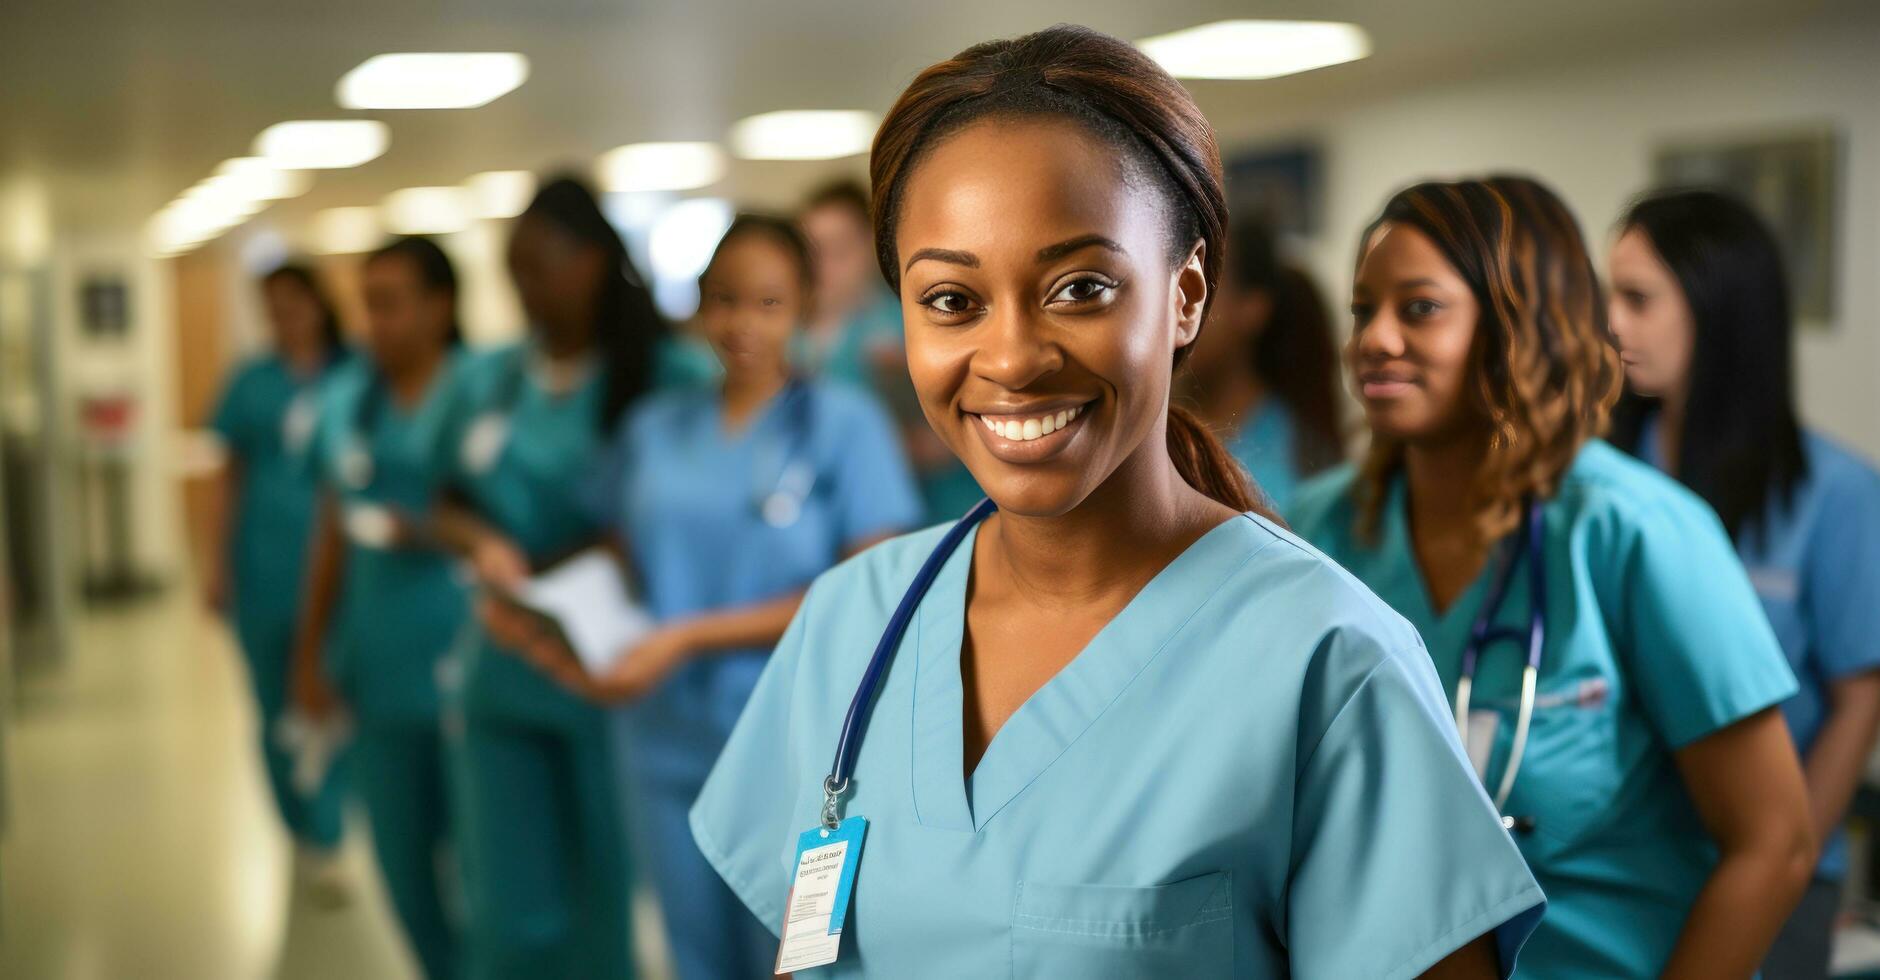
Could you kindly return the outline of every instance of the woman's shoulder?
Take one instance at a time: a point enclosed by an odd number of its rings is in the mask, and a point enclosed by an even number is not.
[[[1220,599],[1238,627],[1251,636],[1283,631],[1293,641],[1286,645],[1306,656],[1330,646],[1350,647],[1379,660],[1411,651],[1421,653],[1421,644],[1414,627],[1345,568],[1297,532],[1252,514],[1246,516],[1256,533],[1250,536],[1249,545],[1259,542],[1242,569],[1223,586]]]
[[[1833,502],[1833,510],[1843,510],[1851,507],[1880,508],[1880,474],[1868,460],[1823,433],[1810,429],[1803,432],[1803,447],[1807,468],[1806,480],[1822,498]]]
[[[1572,525],[1601,525],[1625,532],[1651,534],[1661,528],[1709,525],[1722,535],[1722,526],[1706,501],[1670,476],[1600,439],[1589,440],[1580,450],[1563,478],[1550,510],[1557,510]]]

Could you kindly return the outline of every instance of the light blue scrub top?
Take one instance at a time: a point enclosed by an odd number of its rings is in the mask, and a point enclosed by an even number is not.
[[[1801,755],[1809,753],[1828,713],[1830,684],[1880,667],[1880,474],[1857,456],[1816,432],[1804,431],[1802,447],[1807,469],[1787,502],[1771,498],[1759,523],[1738,534],[1737,550],[1801,687],[1798,693],[1781,706]],[[1848,860],[1846,833],[1838,832],[1824,844],[1817,877],[1837,882],[1846,876]],[[1639,444],[1640,456],[1659,466],[1655,418],[1644,427]]]
[[[326,645],[328,668],[363,724],[431,724],[439,717],[438,665],[468,620],[468,595],[452,558],[438,549],[423,547],[382,548],[347,537],[340,591]],[[440,432],[448,417],[452,375],[463,355],[451,352],[416,405],[400,406],[376,377],[376,370],[364,358],[338,369],[325,394],[312,455],[323,486],[336,496],[340,512],[363,505],[387,507],[419,519],[432,508],[442,488],[447,466],[440,456]],[[354,484],[347,459],[361,448],[370,456],[364,486]]]
[[[1716,858],[1715,847],[1692,805],[1672,752],[1794,694],[1796,683],[1718,520],[1705,504],[1677,483],[1596,439],[1582,447],[1555,496],[1544,504],[1547,630],[1530,739],[1505,812],[1537,819],[1536,828],[1515,837],[1551,903],[1522,960],[1522,977],[1642,977],[1658,975]],[[1296,530],[1357,576],[1420,631],[1450,699],[1454,698],[1465,640],[1496,570],[1494,561],[1445,613],[1435,613],[1412,549],[1403,479],[1393,480],[1373,545],[1354,536],[1353,468],[1347,464],[1303,486],[1288,517]],[[1505,641],[1483,651],[1471,703],[1499,716],[1486,774],[1498,786],[1513,736],[1525,647]],[[1531,614],[1523,564],[1502,603],[1498,624],[1526,629]]]
[[[867,394],[844,385],[814,380],[773,399],[738,432],[727,432],[717,387],[672,390],[652,396],[632,411],[620,432],[599,493],[606,519],[622,534],[642,584],[643,600],[656,621],[668,622],[778,598],[801,590],[857,543],[919,526],[922,508],[891,420]],[[719,652],[693,660],[664,681],[652,694],[623,711],[639,775],[701,785],[771,654],[768,647]],[[815,477],[794,524],[774,528],[760,513],[761,502],[776,489],[785,468],[807,463]]]
[[[1476,937],[1494,930],[1506,970],[1544,900],[1466,764],[1429,661],[1412,629],[1336,566],[1276,525],[1246,514],[1213,529],[1157,575],[1077,657],[1030,698],[997,733],[969,780],[962,776],[963,693],[959,662],[973,535],[945,562],[885,675],[861,746],[845,814],[869,820],[839,961],[818,976],[1411,978]],[[780,928],[798,834],[817,825],[822,789],[846,709],[891,612],[944,531],[937,527],[879,545],[819,578],[774,656],[690,817],[698,846],[762,922]]]
[[[1248,472],[1273,503],[1274,508],[1282,512],[1288,507],[1299,482],[1296,460],[1296,436],[1292,413],[1282,400],[1270,396],[1263,399],[1254,412],[1229,438],[1227,448]]]

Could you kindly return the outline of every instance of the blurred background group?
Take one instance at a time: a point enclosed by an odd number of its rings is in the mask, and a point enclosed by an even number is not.
[[[497,439],[535,441],[528,398],[504,387],[510,373],[554,391],[553,365],[504,367],[504,352],[593,347],[602,430],[531,448],[571,458],[605,454],[615,401],[694,384],[766,393],[763,366],[721,364],[711,304],[737,302],[727,232],[745,212],[770,216],[738,227],[804,279],[786,298],[789,378],[814,378],[866,396],[847,432],[863,454],[878,419],[883,454],[847,474],[827,560],[869,537],[958,517],[979,491],[921,418],[900,351],[900,304],[881,283],[869,221],[866,152],[881,114],[916,71],[974,42],[1074,20],[1134,41],[1187,84],[1218,131],[1234,219],[1223,290],[1177,394],[1211,421],[1280,507],[1297,482],[1362,448],[1338,364],[1357,235],[1391,192],[1417,179],[1514,172],[1543,179],[1574,208],[1602,267],[1627,204],[1654,187],[1714,186],[1751,205],[1781,244],[1795,321],[1794,390],[1803,422],[1871,461],[1880,455],[1880,6],[1851,0],[1631,0],[1258,3],[962,2],[919,8],[856,2],[631,4],[606,0],[280,5],[250,10],[192,0],[21,0],[0,7],[0,938],[0,977],[434,977],[456,968],[426,961],[426,928],[477,915],[475,890],[414,885],[454,834],[425,822],[468,808],[428,738],[385,738],[312,791],[279,737],[305,635],[303,552],[320,523],[319,480],[347,496],[349,437],[379,438],[380,398],[418,429],[429,410],[468,447],[491,404],[517,419]],[[564,734],[586,724],[573,694],[546,684],[537,700],[455,716],[435,699],[351,705],[362,726],[430,734],[507,713]],[[1880,929],[1870,930],[1880,792],[1856,797],[1839,965],[1880,962]],[[493,740],[481,772],[522,771],[493,795],[567,792],[569,820],[591,816],[578,754]],[[676,955],[651,888],[567,901],[585,913],[617,901],[647,975],[668,975]],[[354,358],[378,365],[390,392],[357,391],[344,408],[297,407],[299,385]],[[554,826],[588,862],[684,831],[681,809],[647,808],[608,845]],[[588,328],[598,308],[646,327],[637,375]],[[734,493],[777,529],[795,525],[785,473]],[[518,490],[465,459],[470,502],[498,526]],[[503,530],[532,560],[577,537],[514,514]],[[713,477],[677,440],[651,453],[679,488]],[[666,761],[623,763],[645,784],[703,779]],[[304,438],[312,463],[270,471],[256,461]],[[341,507],[330,531],[357,547],[372,534]],[[594,524],[645,522],[628,483],[626,504]],[[688,603],[677,586],[649,583],[653,605]],[[546,462],[514,484],[574,477]],[[402,855],[372,844],[392,833],[419,843]],[[583,888],[578,876],[509,890]],[[450,376],[427,396],[431,363]]]

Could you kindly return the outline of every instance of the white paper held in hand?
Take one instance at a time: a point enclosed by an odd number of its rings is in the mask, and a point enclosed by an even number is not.
[[[590,674],[600,674],[625,651],[637,643],[654,628],[652,618],[636,602],[613,554],[596,549],[582,553],[532,578],[516,589],[514,596],[521,603],[556,620],[581,663]]]

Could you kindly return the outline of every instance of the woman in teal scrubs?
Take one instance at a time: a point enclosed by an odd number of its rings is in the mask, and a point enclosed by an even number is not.
[[[1267,494],[1275,508],[1284,511],[1300,481],[1343,460],[1339,364],[1327,311],[1317,288],[1304,273],[1282,264],[1270,232],[1255,218],[1237,218],[1231,223],[1223,278],[1210,310],[1211,322],[1187,363],[1182,394],[1195,405],[1199,415],[1224,437],[1229,450]]]
[[[1815,854],[1802,778],[1778,705],[1795,692],[1795,680],[1713,513],[1686,490],[1595,438],[1619,389],[1619,358],[1607,342],[1599,287],[1573,217],[1549,190],[1525,178],[1420,184],[1396,195],[1363,238],[1352,294],[1354,333],[1346,354],[1374,439],[1365,460],[1306,485],[1290,514],[1296,530],[1359,578],[1419,630],[1467,733],[1466,744],[1550,902],[1519,971],[1526,977],[1749,977],[1805,883]],[[1470,638],[1479,627],[1511,630],[1477,648]],[[1535,687],[1523,683],[1540,625]]]
[[[939,561],[878,684],[849,779],[824,787],[846,712],[882,631],[946,527],[886,541],[818,578],[777,648],[690,817],[698,846],[761,922],[783,930],[800,835],[816,841],[827,801],[835,819],[866,821],[865,841],[846,850],[854,881],[830,909],[846,915],[827,976],[1490,977],[1505,975],[1544,901],[1462,756],[1416,634],[1347,576],[1255,508],[1255,490],[1202,423],[1168,402],[1174,367],[1200,330],[1219,268],[1225,209],[1213,134],[1184,88],[1131,45],[1084,28],[1062,26],[1022,38],[979,45],[921,74],[883,122],[872,157],[881,269],[904,304],[910,371],[926,417],[998,505]],[[803,926],[822,889],[797,890],[785,963],[807,966],[829,958],[823,915]]]
[[[272,349],[239,367],[224,391],[211,423],[229,453],[219,496],[223,515],[210,524],[219,541],[210,550],[204,581],[211,607],[228,611],[248,667],[249,679],[258,709],[260,743],[268,779],[278,811],[297,846],[300,869],[331,898],[341,897],[336,851],[343,833],[344,766],[332,767],[316,791],[306,795],[293,786],[294,758],[280,741],[278,724],[289,703],[290,666],[299,614],[306,548],[315,510],[316,484],[307,467],[307,452],[317,417],[320,385],[345,355],[338,318],[312,272],[303,266],[285,265],[268,274],[262,285],[273,342]]]
[[[723,385],[659,393],[636,407],[622,427],[598,499],[630,557],[658,629],[615,662],[615,670],[592,680],[563,650],[536,653],[551,670],[565,664],[568,683],[599,700],[630,703],[619,716],[637,858],[645,864],[660,898],[676,974],[685,980],[765,975],[774,960],[775,944],[679,829],[810,581],[846,556],[922,522],[921,503],[889,417],[864,391],[834,381],[801,379],[793,373],[789,350],[808,304],[812,279],[809,245],[788,221],[747,215],[733,222],[701,278],[700,324],[724,368]]]
[[[1628,390],[1615,411],[1614,441],[1697,491],[1717,511],[1741,558],[1801,687],[1781,708],[1804,761],[1816,832],[1825,845],[1814,880],[1762,966],[1765,980],[1826,977],[1848,854],[1842,819],[1863,775],[1880,719],[1880,477],[1868,463],[1818,432],[1802,429],[1793,399],[1789,291],[1775,238],[1747,205],[1717,192],[1685,191],[1648,197],[1628,210],[1610,258],[1612,330],[1624,359]]]
[[[507,259],[533,333],[528,342],[478,356],[457,373],[451,421],[445,426],[444,448],[455,471],[455,502],[439,511],[437,532],[472,563],[480,583],[509,589],[552,562],[601,540],[603,531],[580,491],[583,478],[611,438],[626,408],[652,387],[663,326],[622,245],[588,188],[568,177],[544,185],[512,230]],[[484,629],[468,630],[455,660],[453,754],[468,893],[470,974],[477,978],[624,977],[633,975],[627,856],[606,714],[495,644]]]
[[[458,345],[456,276],[447,255],[429,239],[403,238],[372,253],[363,267],[363,291],[368,315],[367,358],[346,368],[328,387],[312,454],[325,491],[314,538],[306,607],[296,659],[296,695],[307,715],[324,719],[342,701],[356,724],[352,748],[354,783],[369,818],[377,861],[397,918],[427,979],[450,980],[459,974],[459,939],[449,911],[451,836],[436,669],[468,617],[467,597],[445,552],[421,539],[421,529],[444,476],[437,453],[438,429],[447,416],[448,380]]]

